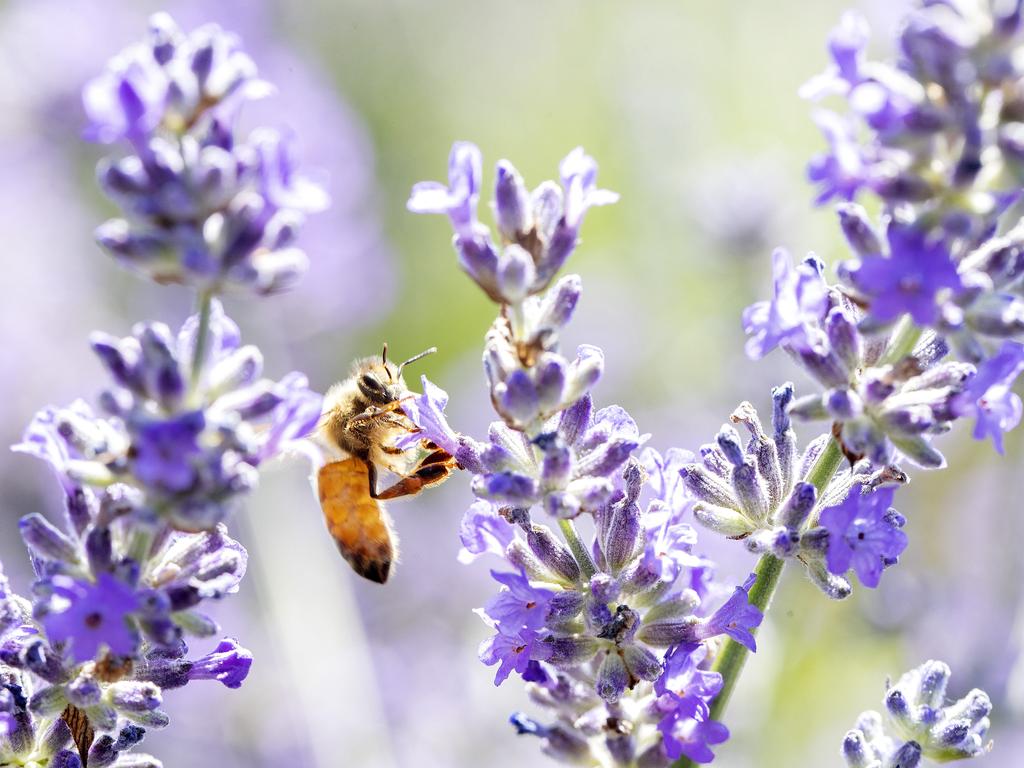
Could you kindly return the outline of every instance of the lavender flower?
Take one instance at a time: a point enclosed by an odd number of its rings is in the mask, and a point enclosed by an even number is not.
[[[730,419],[744,426],[751,436],[744,447],[732,426],[723,428],[714,444],[701,446],[699,461],[692,458],[677,470],[694,501],[693,516],[704,526],[727,537],[742,540],[749,551],[800,562],[813,582],[831,599],[845,599],[852,589],[845,576],[852,562],[865,586],[875,587],[883,564],[892,565],[906,544],[901,517],[890,508],[894,486],[907,481],[899,467],[886,466],[874,471],[869,462],[861,461],[847,470],[836,472],[821,492],[805,479],[832,436],[820,435],[799,457],[789,412],[794,397],[791,383],[773,390],[772,436],[766,433],[753,406],[743,402]],[[752,638],[742,634],[733,635],[737,641],[752,647]],[[861,504],[859,490],[880,489],[863,498],[868,502]],[[745,610],[742,599],[736,609]]]
[[[746,348],[747,355],[753,359],[759,359],[783,342],[797,350],[814,347],[813,325],[825,310],[827,298],[825,283],[821,275],[822,264],[811,256],[794,269],[790,255],[781,249],[773,253],[773,297],[770,301],[758,302],[747,308],[743,314],[744,331],[750,336]]]
[[[568,154],[560,164],[561,187],[550,181],[542,184],[530,193],[515,168],[506,159],[498,162],[494,208],[502,243],[501,249],[493,242],[489,229],[476,219],[476,207],[481,186],[481,157],[478,147],[468,142],[455,142],[449,157],[449,187],[434,181],[414,185],[408,204],[409,210],[416,213],[448,214],[455,231],[454,243],[461,267],[497,303],[519,305],[525,298],[544,291],[575,247],[583,217],[588,208],[614,203],[619,195],[596,187],[597,163],[579,147]]]
[[[976,375],[969,382],[965,389],[955,397],[952,403],[953,411],[960,417],[975,418],[974,439],[983,440],[990,437],[998,453],[1003,454],[1002,434],[1016,427],[1020,421],[1022,410],[1021,398],[1010,390],[1014,382],[1024,369],[1024,345],[1018,342],[1006,341],[998,353],[981,364]]]
[[[977,373],[973,364],[946,359],[951,349],[943,337],[931,332],[914,334],[917,343],[906,349],[897,349],[908,325],[900,326],[887,337],[875,338],[864,332],[881,330],[874,319],[861,317],[861,311],[837,286],[827,286],[824,300],[800,312],[792,335],[768,330],[769,323],[748,323],[748,350],[754,357],[768,350],[764,340],[770,337],[823,386],[822,394],[807,395],[787,405],[788,414],[799,419],[833,421],[845,452],[852,462],[867,457],[877,468],[898,462],[900,455],[923,468],[943,467],[944,455],[932,444],[932,436],[947,431],[954,420],[969,413],[960,396]],[[888,262],[888,266],[868,269],[875,276],[888,275],[876,285],[894,309],[883,314],[885,327],[904,312],[915,314],[915,319],[928,320],[936,310],[934,287],[943,281],[942,270],[901,267],[899,259],[872,255],[866,265]],[[858,212],[845,208],[848,240],[861,243],[866,252],[880,241]],[[764,302],[748,308],[745,319],[767,315]],[[792,287],[785,301],[796,302]],[[1009,429],[1014,425],[1012,418],[1004,420]]]
[[[114,656],[127,657],[133,655],[138,644],[138,639],[131,630],[128,617],[139,608],[139,600],[134,590],[109,573],[100,573],[95,584],[79,582],[67,576],[55,576],[50,581],[52,592],[51,610],[44,619],[45,632],[53,642],[65,645],[73,659],[80,663],[98,657],[102,645]],[[61,610],[53,607],[55,603],[67,605]]]
[[[94,333],[91,345],[115,382],[113,387],[102,394],[101,403],[108,417],[97,417],[80,401],[65,409],[47,408],[36,415],[16,449],[50,462],[67,488],[79,482],[99,487],[122,481],[144,492],[151,509],[170,518],[176,526],[189,530],[208,529],[225,519],[238,499],[254,487],[259,464],[285,451],[313,428],[320,415],[320,397],[308,390],[304,376],[293,372],[276,382],[262,378],[262,356],[255,347],[241,345],[238,327],[226,316],[216,300],[210,309],[208,351],[200,369],[195,369],[198,317],[190,318],[175,338],[163,323],[136,326],[132,336],[122,339]]]
[[[233,135],[234,116],[245,101],[266,96],[271,88],[256,77],[256,68],[236,37],[211,24],[185,36],[166,13],[153,16],[146,40],[123,51],[102,74],[87,85],[82,99],[90,119],[89,135],[105,143],[126,139],[133,153],[119,159],[104,160],[97,171],[104,190],[126,212],[127,218],[109,220],[97,230],[97,241],[122,264],[161,283],[183,283],[211,293],[230,286],[262,294],[286,290],[306,268],[306,256],[293,244],[304,214],[325,209],[328,200],[321,189],[298,174],[285,138],[270,129],[259,129],[243,140]]]
[[[95,333],[91,345],[114,381],[99,399],[105,415],[99,416],[83,401],[38,412],[16,449],[50,463],[66,493],[66,514],[61,527],[34,513],[23,517],[19,527],[35,572],[31,603],[13,594],[0,573],[0,764],[139,768],[161,764],[147,755],[129,753],[148,728],[164,728],[170,720],[162,710],[163,692],[195,680],[219,680],[228,687],[238,688],[249,672],[253,656],[235,641],[224,639],[210,654],[189,660],[184,637],[210,638],[221,632],[202,604],[235,592],[248,564],[245,548],[228,536],[222,520],[254,484],[259,464],[292,448],[319,420],[320,399],[297,372],[277,382],[262,378],[262,355],[254,346],[241,346],[239,330],[211,295],[232,281],[264,287],[284,275],[299,210],[320,207],[322,194],[296,174],[279,136],[257,131],[245,144],[236,142],[229,127],[241,102],[266,90],[235,38],[210,25],[185,38],[165,14],[153,18],[148,42],[125,51],[83,94],[94,138],[102,141],[127,140],[134,154],[103,167],[103,180],[135,217],[135,223],[115,222],[105,226],[145,244],[147,263],[132,263],[153,278],[193,284],[200,290],[199,312],[174,336],[163,323],[139,324],[126,339]],[[212,268],[213,246],[232,255]]]
[[[573,363],[558,355],[559,332],[571,319],[582,291],[574,274],[550,283],[574,245],[585,209],[615,200],[615,195],[596,189],[596,164],[578,149],[561,163],[562,188],[546,182],[531,195],[510,163],[499,162],[494,209],[504,244],[501,255],[475,217],[480,157],[473,145],[457,144],[451,154],[449,187],[431,183],[416,185],[408,207],[417,212],[447,213],[452,218],[461,265],[502,310],[485,340],[484,367],[498,421],[491,425],[486,443],[455,432],[443,414],[448,395],[424,379],[423,393],[404,407],[425,437],[448,449],[474,476],[472,487],[478,499],[465,514],[460,531],[464,563],[486,554],[502,557],[513,571],[491,571],[501,589],[478,613],[493,633],[480,647],[480,661],[496,668],[496,685],[518,672],[535,702],[550,712],[553,721],[545,725],[518,712],[510,719],[519,733],[540,737],[546,753],[564,760],[593,764],[665,766],[682,753],[710,761],[712,746],[725,740],[729,731],[710,717],[709,702],[720,689],[720,677],[704,669],[721,634],[737,638],[752,648],[762,613],[747,601],[752,579],[725,596],[711,577],[713,564],[695,554],[696,532],[682,519],[692,505],[678,477],[678,468],[690,455],[674,450],[664,457],[648,448],[642,456],[650,475],[634,455],[646,439],[628,413],[616,405],[594,411],[590,390],[603,370],[603,355],[597,347],[581,346]],[[585,545],[571,519],[590,514],[595,536]],[[558,522],[559,534],[535,517],[535,508]],[[640,498],[646,487],[652,492],[645,506]]]
[[[950,670],[944,662],[928,661],[906,673],[885,694],[885,718],[873,710],[861,714],[854,729],[847,733],[842,746],[842,753],[849,768],[881,768],[885,766],[905,766],[914,768],[923,757],[942,762],[981,756],[992,747],[987,740],[991,703],[986,693],[976,688],[958,701],[947,705],[945,699]]]
[[[894,564],[907,545],[907,537],[900,529],[904,523],[903,517],[890,508],[894,491],[888,487],[865,493],[865,486],[854,484],[842,504],[825,508],[819,515],[820,524],[828,533],[826,562],[831,573],[842,576],[852,567],[864,585],[871,588],[877,587],[883,567]]]

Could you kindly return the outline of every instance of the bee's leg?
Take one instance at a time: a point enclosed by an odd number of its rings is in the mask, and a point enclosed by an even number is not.
[[[374,498],[384,500],[398,498],[403,496],[416,494],[424,488],[442,482],[451,473],[451,468],[448,462],[452,458],[444,452],[444,463],[440,460],[436,460],[432,463],[422,464],[413,474],[402,478],[394,484],[378,493],[375,488],[371,487],[371,494]]]

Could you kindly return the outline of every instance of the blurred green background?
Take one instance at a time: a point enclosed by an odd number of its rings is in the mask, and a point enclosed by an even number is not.
[[[580,144],[600,162],[600,184],[623,195],[618,205],[590,212],[569,270],[582,274],[585,294],[565,342],[598,344],[606,351],[607,373],[594,396],[627,407],[658,449],[706,443],[743,398],[768,411],[770,386],[799,375],[779,353],[755,364],[743,356],[739,312],[768,291],[769,253],[777,244],[836,263],[846,255],[832,212],[814,209],[802,169],[821,142],[796,89],[826,64],[825,37],[849,1],[707,2],[321,0],[312,2],[9,1],[0,4],[0,230],[8,244],[3,340],[4,441],[13,443],[36,407],[98,392],[103,376],[86,349],[85,331],[94,327],[125,334],[134,320],[157,317],[175,325],[189,312],[186,293],[147,286],[122,272],[92,245],[90,232],[111,210],[94,189],[91,169],[101,150],[80,143],[74,90],[113,53],[142,34],[145,13],[165,6],[187,26],[209,19],[257,38],[284,78],[306,74],[309,96],[334,106],[303,111],[269,104],[261,118],[295,130],[306,167],[322,167],[338,181],[329,232],[309,246],[313,272],[292,297],[229,303],[248,337],[263,345],[271,375],[298,366],[322,389],[345,374],[351,358],[376,352],[386,339],[398,358],[435,344],[441,350],[419,368],[451,394],[450,416],[456,428],[482,435],[489,417],[479,354],[495,308],[457,268],[446,221],[404,211],[411,183],[444,178],[448,148],[456,138],[476,141],[485,155],[485,185],[499,157],[512,159],[531,186],[556,175],[559,159]],[[488,631],[469,611],[489,596],[487,567],[456,564],[458,520],[471,498],[465,476],[393,510],[404,545],[404,561],[386,589],[356,580],[332,550],[300,464],[272,470],[237,529],[252,558],[242,593],[223,605],[222,624],[257,652],[253,674],[241,691],[189,690],[166,701],[175,725],[147,743],[169,765],[492,766],[545,764],[534,741],[513,736],[506,714],[530,706],[514,680],[496,691],[474,651]],[[943,440],[952,469],[917,475],[899,500],[912,542],[906,556],[875,591],[861,589],[844,604],[832,604],[794,572],[787,575],[727,718],[734,735],[715,762],[727,766],[839,766],[838,744],[861,710],[880,707],[885,679],[934,656],[953,665],[955,693],[985,685],[997,703],[991,765],[1021,765],[1024,671],[1016,666],[1022,639],[1022,437],[1014,432],[1002,459],[961,431]],[[0,558],[23,590],[28,579],[15,529],[18,515],[57,504],[57,490],[46,471],[23,457],[3,456],[0,476],[8,492],[0,519]],[[901,3],[860,2],[873,25],[875,54],[886,55]],[[724,578],[740,581],[751,558],[707,534],[701,546],[721,561]]]

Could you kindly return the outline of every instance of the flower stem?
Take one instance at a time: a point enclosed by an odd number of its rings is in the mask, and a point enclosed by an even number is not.
[[[893,364],[912,352],[922,334],[922,329],[915,325],[911,317],[907,315],[900,320],[880,361],[881,364]]]
[[[198,386],[207,352],[213,293],[203,290],[197,296],[197,303],[198,325],[191,364],[190,387],[190,392],[194,393]]]
[[[712,665],[712,670],[721,674],[723,679],[722,688],[711,703],[709,719],[720,720],[738,681],[749,653],[747,648],[728,636]],[[767,613],[783,572],[785,561],[770,554],[765,554],[759,559],[754,571],[756,578],[749,592],[748,602],[759,609],[763,615]],[[814,485],[820,494],[842,464],[843,455],[837,442],[833,437],[828,443],[807,474],[806,481]],[[673,768],[694,768],[698,764],[684,756],[673,764]]]
[[[563,519],[559,519],[559,526],[573,555],[577,561],[583,575],[586,579],[590,579],[595,573],[596,569],[590,554],[580,538],[571,520]]]

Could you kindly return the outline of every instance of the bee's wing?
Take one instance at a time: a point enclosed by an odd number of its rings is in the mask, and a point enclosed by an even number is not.
[[[318,471],[318,492],[327,527],[344,558],[358,574],[378,583],[384,583],[388,578],[390,567],[395,555],[394,536],[386,513],[378,502],[369,495],[368,465],[356,456],[328,463]]]

